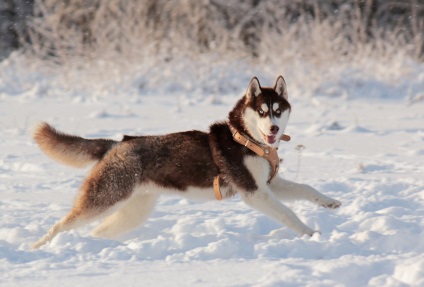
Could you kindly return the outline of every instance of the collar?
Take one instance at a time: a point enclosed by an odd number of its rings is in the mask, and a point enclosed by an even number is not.
[[[274,177],[278,171],[280,161],[278,155],[277,148],[265,147],[259,144],[255,141],[242,134],[238,131],[232,125],[228,124],[230,130],[232,134],[234,140],[240,144],[243,145],[251,150],[259,156],[265,158],[270,164],[272,169],[271,170],[270,175],[267,182],[269,184]],[[290,136],[283,134],[279,139],[285,141],[290,141]]]

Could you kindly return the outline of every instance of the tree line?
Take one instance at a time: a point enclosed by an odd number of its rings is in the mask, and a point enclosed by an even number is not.
[[[172,1],[158,0],[88,0],[1,0],[0,5],[0,60],[6,58],[13,50],[25,49],[43,57],[54,57],[62,53],[69,55],[83,55],[100,52],[105,47],[118,51],[124,49],[123,45],[150,45],[154,47],[152,51],[167,50],[172,57],[172,49],[189,49],[194,52],[205,53],[212,51],[241,51],[253,58],[258,57],[263,53],[262,47],[270,38],[290,32],[293,37],[311,37],[307,31],[308,27],[321,25],[335,29],[333,33],[343,41],[354,46],[363,43],[370,43],[376,39],[401,42],[412,56],[422,60],[424,55],[424,0],[283,0],[176,0]],[[346,49],[340,53],[354,53],[355,49]],[[307,28],[295,28],[303,26]]]

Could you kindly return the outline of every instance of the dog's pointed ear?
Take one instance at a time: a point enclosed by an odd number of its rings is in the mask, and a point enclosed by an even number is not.
[[[288,100],[288,95],[286,83],[283,77],[281,76],[279,76],[276,81],[274,88],[275,92],[280,96],[287,100]]]
[[[259,95],[261,91],[261,87],[259,81],[256,77],[253,77],[249,84],[246,94],[246,98],[249,99],[250,99]]]

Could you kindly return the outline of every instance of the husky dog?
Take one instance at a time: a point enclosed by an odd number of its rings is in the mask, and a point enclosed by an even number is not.
[[[115,238],[120,234],[136,227],[146,221],[154,206],[157,198],[162,194],[177,194],[194,199],[217,200],[233,197],[237,192],[245,203],[292,229],[300,235],[312,235],[316,232],[306,225],[287,207],[279,200],[307,200],[324,207],[334,209],[339,207],[341,203],[320,193],[309,185],[294,183],[281,178],[277,172],[279,162],[277,148],[281,139],[288,141],[289,137],[283,134],[291,112],[285,80],[279,75],[274,87],[261,87],[256,76],[251,80],[246,93],[237,103],[230,113],[227,121],[213,124],[207,132],[193,130],[157,136],[125,136],[121,142],[107,139],[88,139],[59,132],[46,123],[40,124],[34,134],[35,141],[46,154],[59,162],[76,167],[82,167],[96,163],[81,186],[78,196],[71,211],[54,225],[47,234],[34,244],[32,248],[38,248],[48,242],[60,232],[77,228],[103,218],[101,223],[93,232],[94,237]]]

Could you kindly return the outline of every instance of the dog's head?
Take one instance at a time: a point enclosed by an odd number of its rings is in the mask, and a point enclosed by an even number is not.
[[[251,80],[244,98],[239,102],[241,115],[241,123],[243,130],[249,134],[253,139],[260,143],[273,147],[278,147],[279,141],[287,125],[291,109],[288,99],[287,87],[283,77],[279,76],[276,81],[274,87],[261,87],[259,80],[255,77]]]

